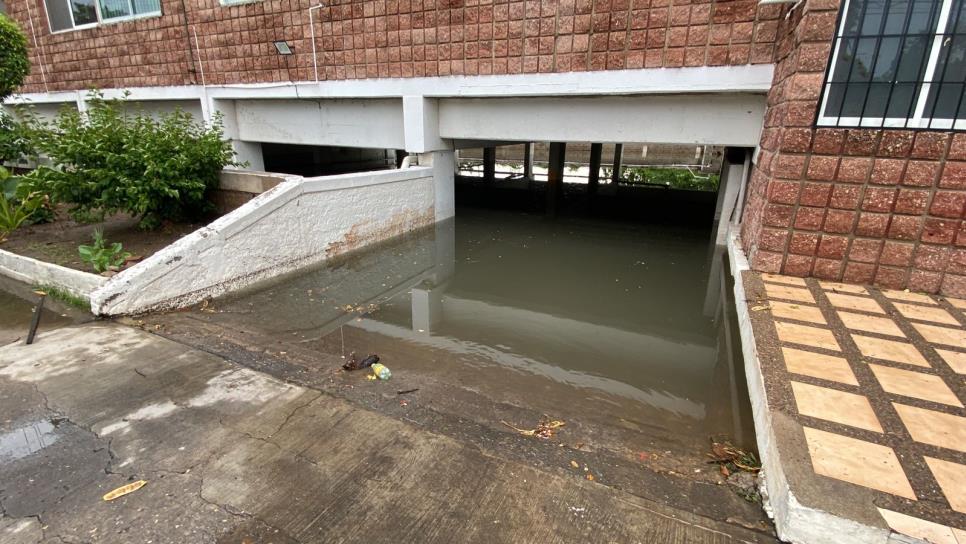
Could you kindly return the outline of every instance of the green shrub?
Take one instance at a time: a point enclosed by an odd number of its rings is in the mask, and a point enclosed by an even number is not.
[[[662,185],[669,188],[708,191],[716,191],[719,183],[719,174],[696,175],[687,169],[675,168],[629,167],[623,170],[622,181],[632,184]]]
[[[17,163],[37,158],[35,142],[38,129],[35,117],[29,108],[18,108],[16,117],[5,110],[0,108],[0,163]]]
[[[24,81],[30,69],[26,37],[17,24],[5,15],[0,14],[0,101],[12,94]]]
[[[189,114],[179,110],[155,118],[142,111],[127,113],[123,100],[105,100],[100,93],[91,92],[85,115],[69,108],[61,110],[55,120],[38,139],[39,150],[51,161],[52,167],[42,166],[24,176],[36,191],[49,195],[54,202],[70,204],[74,218],[91,219],[118,212],[126,212],[139,217],[141,228],[155,228],[166,220],[179,221],[196,219],[211,209],[207,191],[217,187],[220,169],[232,163],[233,152],[229,141],[224,140],[220,117],[209,128],[196,122]]]
[[[107,244],[100,229],[95,229],[93,233],[93,241],[92,245],[82,245],[78,247],[78,252],[82,260],[87,263],[91,264],[96,272],[101,273],[113,268],[119,268],[131,254],[124,251],[121,243]]]
[[[49,199],[38,193],[24,193],[26,186],[20,182],[20,178],[11,175],[8,170],[0,166],[0,242],[4,241],[8,235],[22,225],[48,221],[54,216],[49,204]]]

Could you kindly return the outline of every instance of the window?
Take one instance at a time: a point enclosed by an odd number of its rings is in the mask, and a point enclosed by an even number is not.
[[[160,0],[44,0],[51,30],[53,32],[90,27],[100,22],[111,22],[146,16],[161,15]]]
[[[966,0],[845,0],[821,101],[818,122],[819,126],[966,129],[966,101],[963,96],[966,85]]]

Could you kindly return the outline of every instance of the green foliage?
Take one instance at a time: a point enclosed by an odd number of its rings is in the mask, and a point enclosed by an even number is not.
[[[104,100],[102,94],[91,91],[86,114],[68,108],[61,111],[52,125],[39,139],[38,146],[51,162],[53,167],[42,166],[24,176],[35,190],[49,195],[54,202],[68,203],[75,218],[88,219],[118,212],[126,212],[141,218],[140,228],[156,228],[165,220],[179,221],[196,219],[212,208],[207,198],[208,191],[217,187],[220,169],[232,163],[233,152],[229,141],[224,140],[220,117],[209,127],[196,123],[190,115],[180,110],[154,117],[142,111],[127,113],[123,100]]]
[[[33,289],[42,291],[46,293],[48,297],[62,302],[74,307],[85,310],[90,310],[90,300],[78,296],[64,289],[50,285],[43,284],[41,285],[35,285]]]
[[[5,241],[8,235],[26,222],[30,217],[30,212],[24,203],[17,203],[13,200],[8,198],[4,195],[0,195],[0,242]]]
[[[16,107],[17,116],[12,115],[4,109],[0,109],[0,163],[12,162],[16,163],[37,158],[35,142],[38,131],[37,119],[30,108]]]
[[[87,263],[91,264],[96,272],[102,273],[112,268],[119,268],[131,254],[124,251],[122,244],[116,242],[109,245],[106,242],[100,229],[95,229],[93,235],[93,245],[82,245],[78,247],[78,252],[82,260]]]
[[[28,59],[27,38],[16,23],[4,15],[0,13],[0,101],[12,94],[23,82],[29,72],[30,64]]]
[[[28,217],[21,224],[33,224],[53,221],[54,213],[47,196],[37,192],[30,191],[30,185],[23,182],[22,177],[14,176],[6,169],[0,166],[0,196],[6,201],[8,209],[22,208]],[[11,227],[10,231],[15,230]]]
[[[634,184],[662,185],[669,188],[707,191],[717,191],[719,182],[719,174],[697,175],[686,169],[641,167],[629,167],[623,170],[622,182]]]

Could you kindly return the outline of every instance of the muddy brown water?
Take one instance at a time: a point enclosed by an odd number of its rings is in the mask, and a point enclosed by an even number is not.
[[[534,427],[542,415],[567,421],[568,441],[632,455],[664,455],[688,462],[675,464],[678,470],[698,471],[705,466],[709,437],[722,437],[748,449],[755,444],[730,296],[731,287],[722,255],[709,246],[710,232],[705,228],[654,226],[575,219],[548,220],[540,216],[462,208],[455,219],[300,274],[214,302],[205,317],[235,330],[275,339],[281,354],[288,345],[336,356],[378,354],[394,375],[386,390],[421,388],[416,399],[444,410],[512,432],[503,422],[525,429]],[[344,375],[347,383],[366,388],[365,370]]]
[[[25,291],[24,296],[30,296],[29,300],[13,294],[11,287],[12,282],[0,281],[0,346],[17,341],[24,341],[28,333],[29,327],[33,314],[37,297],[30,295],[27,286],[18,287],[17,291]],[[37,330],[41,332],[81,321],[83,317],[80,312],[64,308],[54,301],[46,301]]]

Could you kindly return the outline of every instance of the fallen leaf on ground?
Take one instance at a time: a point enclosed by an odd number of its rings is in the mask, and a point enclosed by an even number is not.
[[[769,309],[769,305],[759,305],[751,308],[752,311],[760,311],[764,310]]]
[[[586,477],[586,479],[590,481],[594,481],[594,477],[593,474],[587,474]]]
[[[117,488],[109,492],[102,497],[104,501],[111,501],[138,490],[148,483],[146,480],[139,480]]]
[[[545,439],[548,439],[555,435],[558,428],[565,426],[566,422],[559,420],[552,420],[548,418],[544,418],[539,424],[537,428],[528,430],[519,428],[505,421],[500,421],[505,425],[525,436],[534,436]]]
[[[579,468],[579,464],[575,461],[571,460],[573,461],[570,461],[571,466],[576,469],[577,468]]]

